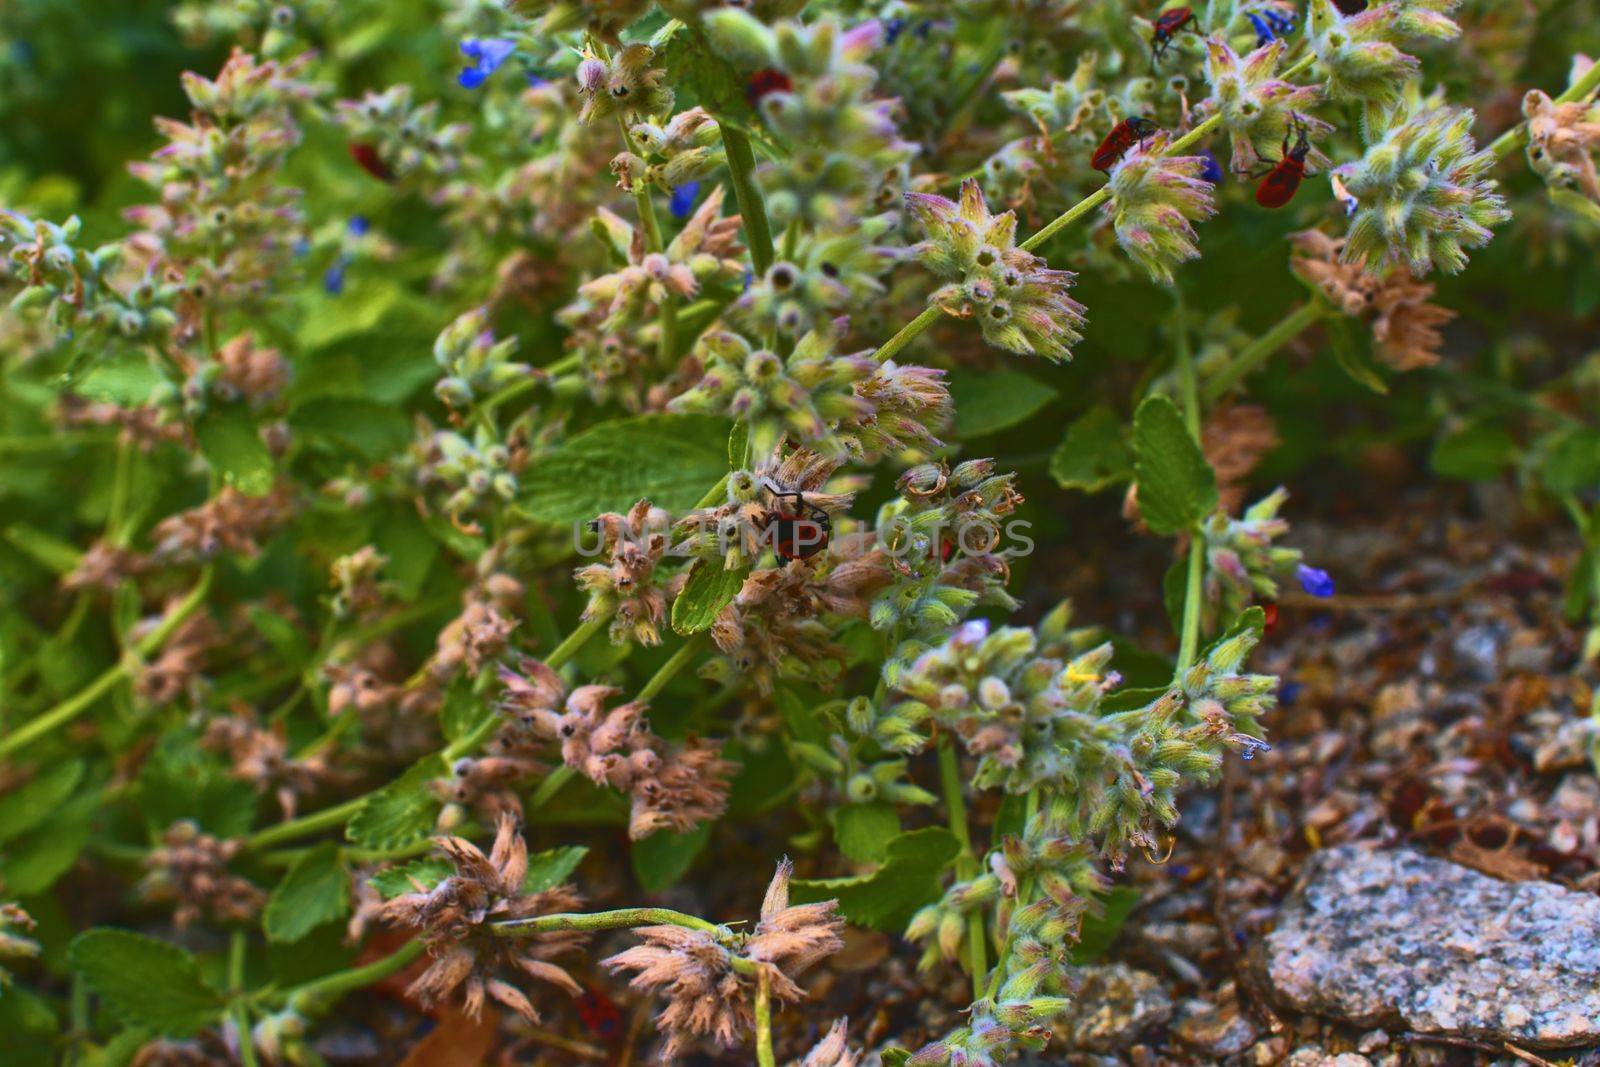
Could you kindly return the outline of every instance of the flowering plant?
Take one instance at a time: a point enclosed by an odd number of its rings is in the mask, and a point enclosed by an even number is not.
[[[737,1063],[988,1065],[1045,1045],[1074,992],[1075,947],[1116,933],[1112,894],[1129,865],[1159,858],[1181,820],[1186,792],[1269,749],[1279,681],[1249,665],[1279,609],[1336,597],[1335,563],[1297,546],[1290,518],[1321,495],[1311,461],[1340,461],[1320,408],[1394,415],[1396,441],[1431,436],[1439,473],[1481,481],[1509,467],[1578,523],[1587,547],[1570,599],[1600,657],[1600,451],[1594,355],[1534,398],[1476,378],[1444,333],[1484,271],[1552,263],[1595,291],[1600,66],[1546,71],[1529,43],[1454,0],[1218,0],[1202,7],[898,0],[227,2],[174,5],[192,74],[168,54],[140,78],[173,75],[153,136],[72,129],[120,168],[74,189],[50,151],[0,164],[0,865],[0,1024],[79,1063],[323,1063],[347,1012],[398,1062],[420,1015],[469,1020],[489,1047]],[[951,1025],[846,1016],[833,967],[870,928],[934,990],[941,976],[965,975]],[[68,31],[24,4],[0,14],[0,40],[39,42],[38,79],[52,76]],[[30,129],[50,111],[23,92],[0,115]],[[381,1028],[376,991],[393,983],[406,1022]],[[1107,576],[1078,585],[1078,625],[1062,595],[1086,560]]]

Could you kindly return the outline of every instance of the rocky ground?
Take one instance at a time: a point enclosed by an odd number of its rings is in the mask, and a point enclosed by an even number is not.
[[[1216,794],[1189,797],[1172,855],[1163,865],[1129,865],[1143,898],[1105,962],[1085,974],[1081,1007],[1064,1029],[1074,1052],[1039,1059],[1040,1064],[1291,1064],[1295,1067],[1465,1063],[1600,1064],[1600,793],[1590,756],[1594,670],[1577,665],[1582,630],[1562,618],[1562,590],[1573,547],[1539,526],[1503,530],[1484,501],[1433,501],[1384,526],[1357,523],[1300,533],[1340,576],[1342,594],[1329,603],[1286,597],[1261,666],[1284,677],[1283,708],[1271,726],[1274,750],[1249,764],[1235,764]]]

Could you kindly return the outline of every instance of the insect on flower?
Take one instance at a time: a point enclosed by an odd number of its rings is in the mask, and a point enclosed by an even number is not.
[[[1137,116],[1124,118],[1109,132],[1094,152],[1091,162],[1093,168],[1103,172],[1107,171],[1130,149],[1136,144],[1158,132],[1159,127],[1149,119]]]
[[[789,76],[782,71],[775,68],[765,68],[750,75],[746,88],[747,97],[751,107],[757,107],[764,98],[778,92],[793,92],[793,83]]]
[[[769,479],[765,484],[778,503],[775,514],[767,529],[771,530],[774,552],[785,561],[810,558],[827,547],[832,531],[830,515],[820,507],[806,502],[803,492],[796,490],[784,490]],[[792,510],[785,509],[785,500],[793,500]]]
[[[1255,198],[1260,207],[1277,208],[1285,205],[1293,198],[1305,174],[1305,161],[1311,149],[1305,124],[1296,119],[1290,130],[1285,133],[1281,158],[1265,175],[1257,186]],[[1290,133],[1294,133],[1295,141],[1291,149],[1289,142]]]
[[[620,1008],[599,986],[587,985],[583,994],[575,999],[575,1007],[585,1027],[594,1035],[609,1042],[620,1035],[622,1016]]]
[[[395,177],[393,171],[383,160],[374,146],[366,143],[352,142],[349,146],[349,152],[352,158],[362,169],[375,178],[391,184]]]
[[[1192,8],[1185,6],[1179,6],[1162,11],[1157,17],[1153,26],[1151,42],[1152,57],[1151,62],[1152,71],[1171,46],[1177,34],[1187,27],[1192,32],[1198,33],[1198,29],[1194,23],[1194,14]]]

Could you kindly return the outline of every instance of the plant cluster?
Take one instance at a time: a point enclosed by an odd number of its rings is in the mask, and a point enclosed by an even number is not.
[[[16,1062],[322,1064],[334,1017],[403,972],[410,1011],[488,1018],[498,1040],[566,1049],[635,1040],[604,1020],[613,996],[656,1004],[654,1054],[809,1067],[991,1065],[1048,1043],[1088,943],[1115,934],[1114,887],[1128,863],[1160,860],[1189,790],[1268,749],[1280,681],[1248,666],[1279,607],[1337,595],[1290,528],[1311,461],[1350,461],[1316,429],[1325,395],[1432,442],[1437,473],[1484,482],[1513,469],[1528,500],[1569,514],[1584,540],[1568,603],[1600,657],[1600,356],[1529,385],[1560,354],[1500,344],[1486,378],[1446,342],[1477,272],[1548,263],[1596,291],[1600,68],[1581,56],[1554,72],[1480,0],[1211,0],[1183,20],[1150,4],[888,0],[404,0],[178,3],[167,29],[195,47],[177,118],[156,118],[153,147],[95,191],[0,163],[0,964],[0,1031],[20,1035]],[[805,976],[841,951],[848,925],[880,929],[925,974],[965,972],[972,996],[947,1032],[871,1030],[813,1002]],[[1063,603],[1064,573],[1091,560],[1129,603]],[[0,12],[0,45],[26,18]]]

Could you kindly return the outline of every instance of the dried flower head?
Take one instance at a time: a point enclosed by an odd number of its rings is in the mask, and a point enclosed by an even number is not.
[[[1344,255],[1347,239],[1335,238],[1315,229],[1293,235],[1297,254],[1290,264],[1297,274],[1317,287],[1342,314],[1369,321],[1378,356],[1394,370],[1406,371],[1438,363],[1443,342],[1440,328],[1455,317],[1455,311],[1430,303],[1435,291],[1433,284],[1413,278],[1406,269],[1390,266],[1373,273],[1360,263],[1350,262]]]
[[[596,783],[627,793],[631,797],[630,835],[635,841],[665,828],[686,833],[697,825],[723,813],[732,765],[721,758],[718,746],[692,738],[674,746],[653,733],[645,716],[648,705],[635,701],[609,707],[619,690],[601,685],[579,686],[568,694],[566,684],[542,662],[524,658],[518,672],[502,666],[500,676],[506,688],[500,707],[511,719],[499,748],[507,752],[530,753],[544,744],[557,744],[562,762]]]
[[[470,841],[455,837],[436,838],[436,844],[455,871],[436,885],[394,898],[384,905],[381,915],[390,922],[419,929],[433,962],[412,982],[408,992],[430,1006],[463,988],[463,1007],[470,1016],[479,1017],[488,997],[535,1023],[540,1015],[520,986],[529,978],[554,985],[574,996],[581,995],[582,988],[554,959],[578,949],[585,936],[575,931],[550,931],[509,938],[496,933],[493,924],[574,910],[582,903],[577,891],[565,885],[530,893],[523,886],[528,873],[528,851],[515,819],[506,813],[500,819],[489,856]]]
[[[1542,91],[1535,89],[1526,94],[1523,101],[1529,140],[1527,156],[1531,167],[1554,189],[1575,188],[1594,204],[1600,205],[1600,180],[1592,154],[1600,145],[1600,105],[1592,98],[1558,104]]]
[[[792,977],[844,946],[840,934],[844,924],[833,901],[795,906],[788,903],[792,863],[784,859],[768,888],[757,925],[749,935],[733,935],[725,927],[710,930],[671,926],[644,927],[633,931],[645,943],[603,960],[600,965],[613,972],[632,972],[631,989],[665,995],[669,1001],[655,1022],[669,1036],[664,1057],[671,1060],[697,1039],[711,1039],[724,1048],[737,1044],[753,1028],[757,975],[764,971],[774,1000],[793,1004],[805,996]]]
[[[590,597],[583,615],[584,621],[610,617],[609,633],[613,643],[660,644],[660,627],[667,611],[668,594],[654,573],[670,542],[670,515],[663,509],[652,507],[648,500],[640,500],[626,514],[604,513],[591,523],[601,536],[598,554],[609,557],[609,561],[589,564],[574,571],[578,584]]]
[[[278,483],[267,494],[251,496],[232,486],[225,486],[214,497],[194,508],[171,515],[157,524],[152,532],[153,546],[150,556],[154,564],[164,566],[205,562],[225,552],[252,558],[261,551],[260,540],[289,521],[295,509],[293,490],[287,483]]]
[[[146,873],[136,889],[143,900],[175,904],[174,922],[182,928],[205,918],[221,923],[254,923],[268,895],[256,885],[226,869],[228,864],[240,851],[241,841],[221,839],[203,832],[191,821],[174,822],[162,835],[161,843],[147,854],[144,863]]]

